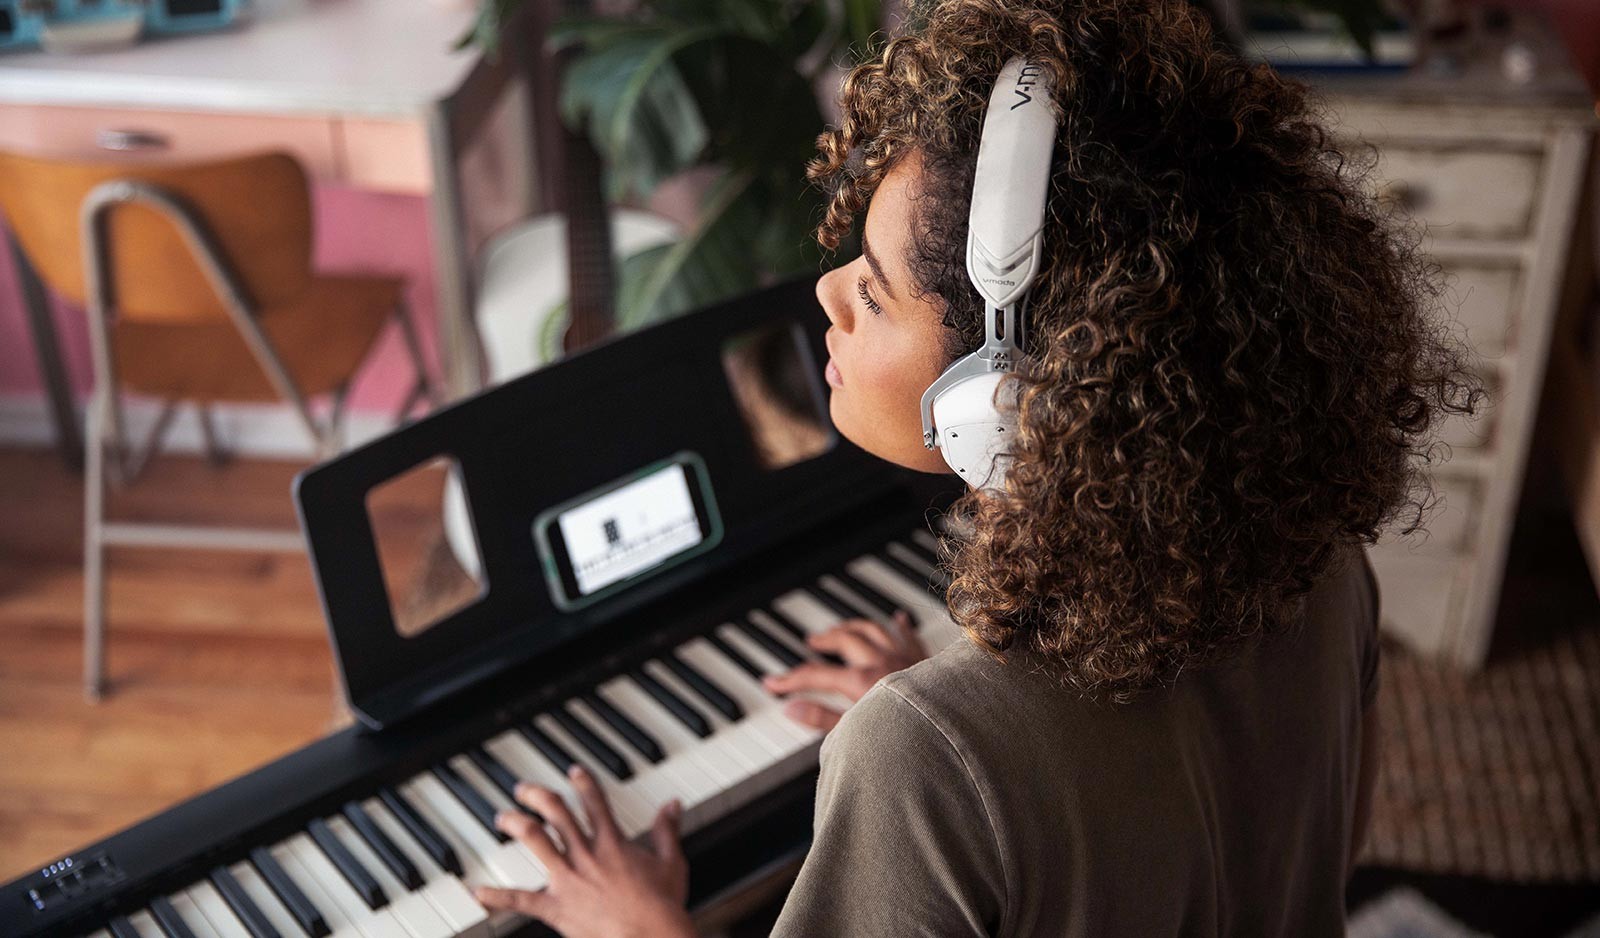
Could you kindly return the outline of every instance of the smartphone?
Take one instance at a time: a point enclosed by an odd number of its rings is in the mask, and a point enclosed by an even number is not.
[[[556,607],[570,611],[615,594],[717,545],[723,534],[710,481],[701,457],[685,450],[543,511],[533,521],[533,532],[547,584]]]

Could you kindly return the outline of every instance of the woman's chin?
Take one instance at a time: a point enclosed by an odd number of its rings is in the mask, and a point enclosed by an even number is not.
[[[836,390],[830,397],[830,417],[841,436],[867,453],[903,468],[926,473],[953,474],[938,450],[926,450],[921,443],[920,425],[911,433],[884,434],[881,421],[862,421],[859,425],[842,404],[840,393]]]

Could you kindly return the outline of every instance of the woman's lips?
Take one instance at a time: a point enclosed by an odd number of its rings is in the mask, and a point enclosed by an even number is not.
[[[824,374],[827,381],[832,387],[839,388],[843,387],[842,376],[834,360],[830,357],[825,368]]]

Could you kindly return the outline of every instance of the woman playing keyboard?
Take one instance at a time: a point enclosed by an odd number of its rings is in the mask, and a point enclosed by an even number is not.
[[[1435,330],[1436,282],[1406,236],[1369,199],[1360,170],[1326,135],[1304,89],[1220,46],[1204,16],[1182,0],[944,0],[916,33],[896,39],[843,84],[841,124],[823,135],[807,175],[829,195],[818,241],[833,250],[864,210],[863,255],[821,277],[816,294],[827,316],[832,419],[843,435],[885,460],[930,472],[950,472],[940,451],[925,449],[920,400],[943,370],[984,343],[984,305],[967,276],[966,242],[979,135],[1000,68],[1017,55],[1042,68],[1059,114],[1050,159],[1041,263],[1032,287],[1010,468],[1002,487],[973,488],[951,511],[964,535],[945,540],[949,611],[968,637],[926,661],[909,628],[853,620],[812,641],[844,664],[808,664],[767,683],[776,694],[830,689],[857,701],[845,714],[794,698],[792,717],[831,730],[822,750],[812,848],[776,924],[777,935],[1066,936],[1343,935],[1345,878],[1362,836],[1374,764],[1378,594],[1361,546],[1392,524],[1416,525],[1428,491],[1417,460],[1443,415],[1471,412],[1481,394],[1456,343]],[[691,935],[674,806],[663,808],[648,845],[623,842],[594,780],[574,775],[588,818],[576,818],[553,791],[523,786],[524,813],[499,820],[551,870],[549,888],[537,893],[484,889],[481,901],[544,920],[569,937]]]

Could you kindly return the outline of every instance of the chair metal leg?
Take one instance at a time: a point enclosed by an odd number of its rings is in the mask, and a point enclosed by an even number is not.
[[[205,453],[210,464],[214,467],[220,467],[228,462],[230,454],[221,447],[216,432],[212,410],[208,403],[196,402],[197,414]]]
[[[104,655],[106,599],[105,568],[105,547],[102,537],[105,490],[105,416],[106,402],[101,389],[95,393],[87,410],[85,497],[85,561],[84,572],[85,596],[84,674],[85,692],[90,702],[102,698],[105,681]]]

